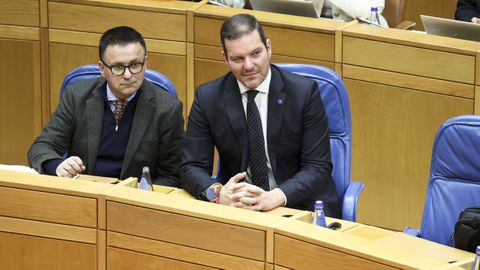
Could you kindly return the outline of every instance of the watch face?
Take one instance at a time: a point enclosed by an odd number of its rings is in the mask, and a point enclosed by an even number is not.
[[[206,196],[209,201],[213,201],[215,199],[215,195],[216,191],[215,187],[210,187],[207,189]]]

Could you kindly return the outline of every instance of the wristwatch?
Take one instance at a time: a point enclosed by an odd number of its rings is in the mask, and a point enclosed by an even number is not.
[[[220,194],[221,188],[224,186],[218,183],[216,183],[212,185],[205,190],[205,197],[211,202],[215,203],[219,203]]]

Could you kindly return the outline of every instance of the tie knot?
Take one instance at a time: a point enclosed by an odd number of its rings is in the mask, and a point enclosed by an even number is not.
[[[249,102],[255,101],[254,100],[259,91],[257,90],[250,90],[248,91],[247,92],[247,98]]]
[[[113,100],[112,103],[116,108],[120,108],[124,106],[125,106],[126,103],[125,100],[117,99],[118,100]]]

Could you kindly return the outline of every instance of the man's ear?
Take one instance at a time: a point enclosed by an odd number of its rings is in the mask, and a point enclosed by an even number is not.
[[[105,68],[106,68],[102,61],[99,60],[98,63],[99,69],[102,77],[105,77]]]
[[[271,42],[270,39],[267,39],[266,42],[267,51],[269,58],[271,58],[272,52]]]
[[[221,52],[224,57],[226,63],[228,64],[228,61],[227,56],[224,50],[222,48]]]
[[[144,60],[144,71],[146,71],[147,67],[147,61],[148,55],[145,55]]]

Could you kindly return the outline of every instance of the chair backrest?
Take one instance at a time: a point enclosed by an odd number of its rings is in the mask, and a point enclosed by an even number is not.
[[[315,80],[319,87],[321,97],[325,107],[328,118],[330,137],[331,158],[333,165],[332,177],[335,182],[339,200],[342,202],[346,190],[350,182],[351,158],[351,118],[348,94],[341,78],[332,70],[328,68],[314,65],[302,64],[276,64],[281,68],[296,74]]]
[[[88,64],[76,68],[69,73],[67,75],[64,79],[60,91],[60,99],[66,87],[79,81],[94,78],[101,76],[101,74],[98,65],[94,64]],[[147,69],[145,73],[145,79],[162,88],[172,95],[177,97],[176,89],[171,81],[166,77],[162,74],[156,71],[149,69]]]
[[[454,245],[450,238],[454,230],[454,226],[461,211],[468,206],[480,206],[480,116],[466,115],[452,118],[446,121],[439,129],[435,138],[433,147],[429,181],[427,191],[425,204],[420,232],[420,237],[439,243],[447,245]]]
[[[387,21],[389,25],[389,26],[394,27],[398,25],[402,22],[404,14],[405,8],[405,0],[385,0],[385,6],[383,11],[382,14]]]

